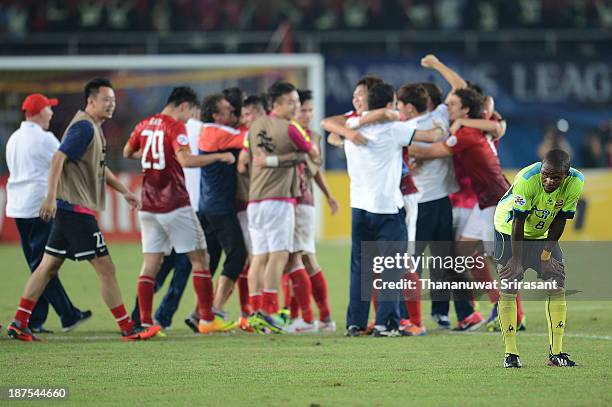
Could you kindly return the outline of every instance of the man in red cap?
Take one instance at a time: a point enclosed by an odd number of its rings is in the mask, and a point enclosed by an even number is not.
[[[40,93],[27,96],[22,105],[25,117],[19,129],[12,134],[7,144],[6,158],[10,174],[7,186],[7,198],[6,215],[15,219],[25,257],[32,273],[40,263],[53,223],[43,221],[38,214],[47,189],[47,175],[52,156],[57,150],[60,144],[54,134],[47,131],[53,114],[52,107],[58,104],[58,99],[49,99]],[[72,304],[58,277],[54,277],[48,284],[42,296],[33,311],[29,321],[29,328],[36,333],[52,333],[42,326],[47,317],[49,302],[60,318],[63,332],[68,332],[91,317],[91,311],[81,311]]]

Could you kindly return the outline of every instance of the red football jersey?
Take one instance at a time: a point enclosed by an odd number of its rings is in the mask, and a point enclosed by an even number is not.
[[[176,158],[176,152],[180,149],[189,149],[189,141],[185,124],[163,114],[156,114],[140,122],[135,128],[130,137],[129,142],[134,150],[142,150],[141,164],[144,174],[142,188],[142,210],[157,213],[166,213],[181,207],[191,205],[186,187],[183,169]]]
[[[460,189],[455,193],[449,195],[453,208],[465,208],[470,209],[474,207],[478,201],[478,198],[472,187],[471,178],[465,173],[460,160],[456,155],[453,158],[455,174],[456,179]]]
[[[480,208],[486,208],[491,206],[495,206],[511,185],[503,175],[497,154],[497,150],[494,143],[490,137],[486,137],[482,131],[468,127],[463,127],[457,131],[455,135],[451,136],[446,140],[446,144],[452,149],[466,175],[470,179],[472,187],[477,196]]]
[[[403,174],[400,181],[400,189],[403,196],[409,195],[418,192],[418,190],[415,184],[412,176],[410,172]],[[408,148],[404,147],[402,150],[402,159],[405,166],[409,167],[409,155]]]

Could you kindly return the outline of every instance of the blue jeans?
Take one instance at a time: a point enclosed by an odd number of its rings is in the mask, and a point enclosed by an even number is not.
[[[382,241],[407,242],[407,231],[405,223],[405,212],[402,208],[398,214],[375,214],[360,209],[352,208],[352,238],[350,272],[349,303],[346,320],[347,327],[353,325],[363,329],[367,328],[372,284],[362,284],[362,249],[361,245],[362,241]],[[378,301],[376,316],[376,325],[384,325],[390,328],[397,328],[399,324],[399,297],[394,301]]]
[[[80,310],[73,305],[64,289],[59,277],[54,277],[48,283],[42,295],[37,302],[30,317],[29,324],[30,328],[39,328],[45,323],[48,313],[49,304],[51,304],[55,311],[59,316],[63,327],[69,326],[75,323],[80,317]],[[34,272],[40,263],[44,254],[44,249],[51,231],[53,222],[46,222],[39,218],[17,218],[15,219],[20,238],[22,249],[31,272]]]
[[[176,254],[173,249],[170,255],[165,256],[162,264],[156,278],[155,292],[159,291],[172,270],[174,268],[174,273],[167,291],[154,316],[155,320],[164,327],[169,327],[172,323],[172,319],[177,310],[191,272],[191,264],[186,254]],[[136,299],[135,307],[132,313],[132,319],[138,324],[140,324],[140,316],[139,312],[138,299]]]

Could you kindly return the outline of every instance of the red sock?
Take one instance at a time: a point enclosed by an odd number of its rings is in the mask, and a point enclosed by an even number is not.
[[[282,276],[281,282],[281,286],[283,294],[283,304],[284,308],[290,308],[292,300],[291,292],[290,279],[289,274],[285,272]]]
[[[310,278],[312,289],[312,294],[315,301],[319,310],[319,317],[320,321],[328,321],[330,317],[330,308],[328,300],[328,292],[327,283],[324,275],[322,269],[313,274]]]
[[[493,282],[494,280],[489,268],[488,263],[485,257],[480,254],[477,255],[480,256],[484,259],[482,267],[475,266],[471,271],[474,279],[479,282]],[[487,291],[487,293],[491,303],[496,304],[499,300],[499,289],[492,289]]]
[[[375,289],[372,290],[371,301],[373,306],[374,312],[375,314],[377,310],[377,290]]]
[[[32,311],[36,304],[36,301],[30,300],[21,296],[17,311],[14,318],[19,324],[19,328],[24,329],[28,327],[29,319],[32,313]]]
[[[421,292],[420,280],[417,273],[408,273],[404,276],[407,280],[415,282],[415,290],[405,290],[405,303],[409,316],[410,321],[417,326],[421,326],[422,322],[421,313],[421,309],[420,290]]]
[[[151,325],[153,324],[152,316],[153,300],[155,284],[155,279],[151,277],[147,276],[138,276],[137,292],[141,322],[141,323]]]
[[[517,305],[517,327],[521,322],[522,320],[524,315],[520,298],[520,293],[517,293],[516,303]]]
[[[134,324],[127,312],[123,304],[111,309],[111,311],[122,332],[124,331],[129,332],[133,328]]]
[[[293,293],[296,298],[302,313],[302,317],[306,323],[312,323],[314,318],[311,303],[312,288],[309,276],[305,268],[302,268],[291,271],[289,275],[292,283]]]
[[[298,301],[296,296],[294,294],[291,298],[290,311],[290,318],[293,319],[298,318],[300,309]]]
[[[251,311],[249,304],[248,276],[248,265],[243,270],[238,279],[238,287],[239,297],[241,312],[244,316],[250,315]]]
[[[211,275],[209,270],[192,271],[192,279],[198,302],[198,311],[201,319],[207,321],[212,321],[214,318],[212,307],[214,297],[213,292],[213,287]]]
[[[262,294],[259,292],[255,292],[253,293],[249,293],[249,302],[250,308],[253,313],[261,311],[262,307]]]
[[[277,290],[268,290],[264,289],[263,291],[262,308],[265,313],[269,315],[275,314],[279,311],[278,294]]]

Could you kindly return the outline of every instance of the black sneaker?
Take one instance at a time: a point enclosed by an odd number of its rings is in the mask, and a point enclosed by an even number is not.
[[[199,318],[192,312],[186,317],[184,321],[185,323],[194,333],[199,334]]]
[[[448,316],[447,315],[439,314],[432,314],[432,320],[437,324],[439,329],[443,329],[446,330],[451,329],[451,323]]]
[[[350,326],[349,326],[345,334],[346,337],[358,337],[362,335],[362,331],[358,326],[352,325]]]
[[[62,327],[62,332],[66,333],[71,331],[73,330],[81,324],[85,322],[91,318],[92,316],[92,311],[88,310],[84,311],[81,311],[77,320],[70,324],[66,326]]]
[[[549,355],[549,359],[547,363],[548,366],[569,367],[573,367],[578,365],[568,357],[570,356],[570,355],[566,353],[560,353],[555,355],[551,354]]]
[[[45,327],[41,325],[42,326],[36,327],[30,327],[31,332],[38,334],[53,334],[54,332],[45,328]]]
[[[372,334],[375,337],[397,337],[402,336],[399,330],[397,329],[390,329],[386,328],[382,330],[379,330],[379,329],[375,327]]]
[[[512,354],[508,354],[510,353],[506,354],[505,355],[504,363],[503,367],[506,368],[521,368],[522,366],[519,356],[520,355]]]

